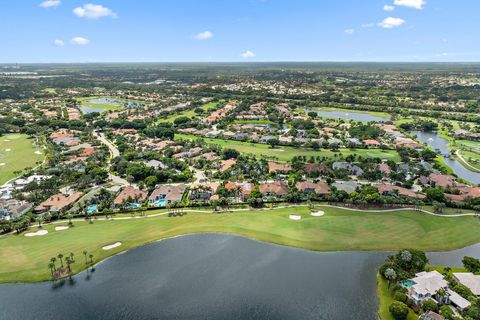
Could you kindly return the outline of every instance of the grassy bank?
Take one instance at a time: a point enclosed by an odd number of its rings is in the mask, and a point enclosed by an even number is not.
[[[44,157],[44,152],[41,148],[34,146],[34,140],[25,135],[19,134],[8,134],[0,137],[0,185],[8,181],[16,176],[15,171],[21,171],[28,167],[34,167],[38,161],[42,161]]]
[[[388,283],[379,273],[377,276],[377,294],[379,305],[379,316],[380,320],[395,320],[391,314],[389,310],[389,306],[394,302],[393,296],[393,289],[388,287]],[[418,316],[409,308],[409,313],[406,320],[417,320]]]
[[[161,239],[181,235],[196,233],[217,232],[235,234],[262,241],[295,247],[324,251],[353,250],[394,250],[407,247],[428,251],[438,251],[455,249],[480,242],[480,219],[472,217],[450,218],[433,216],[417,212],[405,211],[380,213],[351,211],[343,209],[323,207],[326,215],[322,217],[311,217],[307,207],[297,207],[258,211],[243,211],[219,214],[213,214],[209,212],[197,213],[189,213],[182,217],[173,217],[161,216],[126,220],[98,221],[92,224],[85,222],[76,222],[73,228],[63,231],[55,231],[53,225],[44,228],[50,232],[46,235],[31,238],[21,235],[10,235],[0,238],[0,282],[19,282],[49,280],[48,264],[50,257],[73,252],[77,258],[73,268],[74,272],[80,272],[84,267],[82,252],[86,250],[94,255],[95,261],[99,261],[119,252]],[[101,250],[103,246],[118,242],[123,245],[110,251]],[[289,220],[289,215],[293,212],[302,216],[300,221]],[[38,227],[34,227],[29,232],[36,231]]]
[[[210,144],[215,144],[225,148],[232,148],[237,150],[242,153],[252,154],[256,156],[262,156],[286,162],[291,160],[295,156],[305,156],[308,158],[312,156],[317,157],[317,156],[331,158],[339,157],[339,155],[346,156],[351,154],[355,154],[359,156],[392,160],[397,162],[401,161],[396,150],[364,149],[351,149],[343,148],[336,152],[325,149],[316,150],[308,148],[284,146],[279,146],[273,149],[267,144],[254,143],[214,138],[203,138],[204,141]],[[202,137],[192,135],[180,134],[176,134],[174,139],[202,139]]]

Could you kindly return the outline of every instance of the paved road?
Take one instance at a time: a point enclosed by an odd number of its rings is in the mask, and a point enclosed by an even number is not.
[[[110,169],[111,165],[111,160],[116,157],[120,156],[120,153],[117,147],[105,137],[105,135],[94,130],[93,135],[100,141],[109,148],[110,153],[110,157],[108,161],[108,169]],[[115,175],[111,173],[109,173],[109,177],[112,182],[116,184],[124,185],[125,186],[130,185],[130,183],[126,180],[117,175]]]
[[[112,159],[121,155],[117,147],[111,142],[107,139],[103,133],[99,133],[95,130],[94,132],[93,130],[93,135],[97,138],[104,144],[109,148],[111,155],[111,159]]]

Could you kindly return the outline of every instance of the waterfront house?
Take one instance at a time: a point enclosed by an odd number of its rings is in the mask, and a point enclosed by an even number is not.
[[[408,294],[413,300],[415,304],[420,305],[424,300],[433,299],[438,291],[442,289],[446,291],[448,288],[448,282],[443,278],[445,277],[436,270],[428,272],[425,271],[415,274],[415,277],[409,280],[410,286],[407,286],[407,290]]]
[[[472,273],[466,272],[464,273],[453,273],[453,275],[457,281],[471,290],[473,294],[479,297],[480,297],[480,275],[475,275]]]

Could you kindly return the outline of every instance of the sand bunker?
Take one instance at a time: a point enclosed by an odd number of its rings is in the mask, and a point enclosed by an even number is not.
[[[39,231],[32,233],[26,233],[25,236],[28,237],[42,236],[48,234],[48,231],[46,230],[39,230]]]
[[[5,163],[0,163],[0,166],[5,166],[7,164]]]
[[[320,217],[324,215],[326,213],[323,211],[318,211],[317,212],[313,212],[312,211],[311,216],[317,217]]]
[[[118,247],[122,245],[122,243],[120,242],[116,242],[116,243],[106,246],[102,247],[103,250],[110,250]]]
[[[11,140],[5,139],[4,138],[4,142],[9,142]]]
[[[37,150],[38,151],[33,152],[38,155],[39,155],[43,154],[41,152]]]
[[[61,231],[69,229],[69,227],[67,226],[57,226],[56,228],[55,226],[55,231]]]
[[[301,220],[301,216],[295,215],[289,215],[289,219],[294,220]]]
[[[6,152],[10,152],[13,151],[9,148],[5,149]]]

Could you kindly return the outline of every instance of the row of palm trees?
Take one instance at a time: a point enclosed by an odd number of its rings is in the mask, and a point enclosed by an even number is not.
[[[69,277],[72,273],[72,266],[75,262],[75,255],[71,252],[69,255],[59,254],[55,257],[51,257],[48,267],[50,269],[51,275],[54,280],[68,275]],[[93,258],[93,254],[89,253],[84,249],[83,253],[85,260],[85,265],[90,265],[94,262]],[[61,264],[57,267],[57,260]]]

